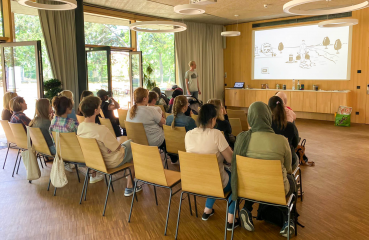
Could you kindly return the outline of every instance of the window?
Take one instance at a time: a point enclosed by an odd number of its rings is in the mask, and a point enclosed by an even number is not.
[[[3,17],[2,2],[2,0],[0,0],[0,37],[4,37],[4,30]]]
[[[143,65],[143,70],[145,74],[146,68],[150,64],[154,71],[153,72],[152,77],[156,82],[157,86],[163,89],[171,88],[172,85],[175,84],[175,66],[174,33],[153,33],[137,32],[138,40],[138,50],[142,51]]]

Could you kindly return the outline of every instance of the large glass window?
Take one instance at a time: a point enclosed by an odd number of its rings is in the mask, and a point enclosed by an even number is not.
[[[175,66],[174,33],[151,33],[137,32],[138,40],[138,50],[142,51],[143,65],[143,71],[145,72],[148,65],[151,64],[154,71],[151,77],[156,81],[157,86],[164,90],[171,87],[175,82]]]
[[[2,0],[0,0],[0,37],[4,37],[4,32],[3,25],[4,27],[3,21],[3,17],[2,4]]]

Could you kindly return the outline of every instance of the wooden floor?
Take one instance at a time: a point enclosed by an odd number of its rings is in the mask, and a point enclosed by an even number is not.
[[[75,173],[67,173],[69,184],[58,191],[56,196],[46,190],[48,182],[51,164],[42,170],[42,178],[30,184],[26,180],[26,173],[22,162],[18,176],[11,177],[15,159],[15,150],[9,156],[4,170],[0,169],[0,239],[126,239],[174,239],[179,200],[179,194],[175,195],[172,201],[167,237],[163,236],[169,192],[165,189],[157,189],[159,206],[155,205],[153,188],[145,185],[142,192],[138,193],[139,202],[135,204],[131,223],[127,222],[132,197],[124,197],[125,179],[114,183],[115,192],[110,194],[105,218],[101,216],[107,188],[104,182],[89,185],[87,201],[79,205],[79,199],[83,183],[78,183]],[[369,125],[354,125],[349,128],[336,127],[330,122],[307,120],[298,120],[297,124],[301,137],[307,139],[307,156],[317,164],[314,168],[303,167],[303,185],[305,193],[304,203],[298,202],[298,210],[301,215],[299,221],[307,227],[298,229],[298,236],[293,239],[369,239]],[[204,205],[204,199],[198,199],[199,219],[189,214],[188,200],[185,199],[181,216],[181,221],[178,239],[223,239],[225,213],[225,203],[218,200],[214,206],[216,214],[205,222],[200,219]],[[255,221],[255,232],[248,232],[240,227],[235,230],[235,239],[285,239],[279,235],[279,228],[266,222]],[[6,150],[0,151],[1,167]]]

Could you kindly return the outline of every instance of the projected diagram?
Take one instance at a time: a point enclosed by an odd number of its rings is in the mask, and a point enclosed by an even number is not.
[[[330,31],[321,32],[315,25],[296,28],[277,29],[265,31],[255,32],[254,53],[254,79],[335,79],[339,80],[347,79],[349,44],[349,28],[343,29],[328,32]]]

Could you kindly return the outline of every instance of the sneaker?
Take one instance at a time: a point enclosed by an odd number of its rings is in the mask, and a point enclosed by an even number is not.
[[[95,183],[103,180],[104,179],[104,175],[95,175],[97,176],[93,177],[91,175],[89,183]]]
[[[286,221],[283,226],[280,232],[280,233],[282,236],[287,238],[288,232],[288,225],[287,221]],[[291,219],[290,224],[290,237],[293,237],[295,232],[295,225],[293,221]]]
[[[214,215],[215,212],[213,208],[212,211],[210,214],[208,214],[204,212],[202,216],[202,220],[207,221],[208,220],[210,216]]]
[[[65,167],[64,165],[65,170],[69,172],[73,172],[73,169],[70,168],[69,164],[65,164]]]
[[[254,231],[254,227],[253,223],[252,216],[251,212],[246,209],[242,208],[240,212],[240,216],[241,224],[243,228],[249,231]]]
[[[239,219],[236,218],[235,221],[234,225],[234,229],[236,229],[239,225],[240,227],[240,223]],[[233,223],[227,223],[227,231],[232,231],[232,229]]]
[[[75,165],[73,164],[68,164],[71,169],[75,169]]]
[[[124,194],[124,196],[128,197],[129,196],[133,195],[133,192],[134,188],[126,188]],[[136,193],[141,191],[142,190],[142,186],[137,186],[136,189]]]

